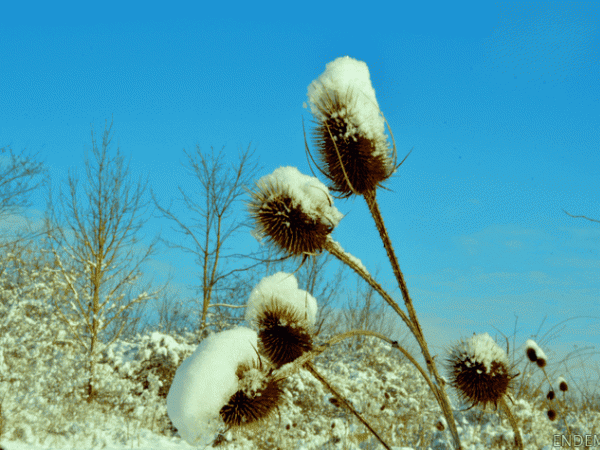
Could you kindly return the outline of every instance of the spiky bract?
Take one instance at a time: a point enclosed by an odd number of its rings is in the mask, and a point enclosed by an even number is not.
[[[456,389],[461,400],[474,406],[480,406],[485,409],[488,404],[492,404],[496,407],[499,400],[508,393],[511,381],[515,377],[510,372],[506,354],[487,333],[480,335],[476,335],[466,341],[461,341],[453,350],[447,361],[449,372],[450,384]]]
[[[321,118],[315,121],[316,125],[312,132],[313,141],[318,149],[322,165],[321,170],[331,182],[330,189],[341,194],[341,198],[346,198],[354,194],[362,195],[366,192],[374,189],[393,174],[395,168],[389,156],[390,151],[385,140],[366,137],[360,133],[358,125],[353,122],[353,104],[351,91],[342,97],[338,92],[327,91],[315,105],[321,114]]]

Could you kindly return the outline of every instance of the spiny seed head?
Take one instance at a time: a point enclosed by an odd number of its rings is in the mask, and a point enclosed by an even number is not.
[[[308,322],[297,311],[285,306],[281,306],[273,302],[259,314],[257,318],[259,345],[260,351],[278,368],[283,365],[293,361],[306,352],[311,350],[313,345],[311,335],[308,330]]]
[[[332,191],[340,193],[342,198],[346,198],[356,193],[362,195],[368,191],[376,189],[379,185],[393,174],[394,168],[385,145],[357,133],[350,133],[349,130],[358,130],[352,120],[352,98],[347,95],[345,101],[341,99],[337,92],[328,93],[317,106],[324,119],[315,121],[315,126],[312,131],[313,144],[317,147],[322,171],[331,182],[330,187]]]
[[[365,63],[346,56],[337,59],[327,65],[325,72],[312,82],[308,89],[308,98],[315,125],[312,133],[314,142],[318,149],[322,165],[321,170],[331,181],[331,190],[341,193],[341,197],[348,197],[354,194],[361,194],[374,189],[393,174],[396,168],[393,161],[385,132],[385,120],[381,114],[371,82],[368,68]]]
[[[554,390],[550,389],[552,390],[548,391],[547,395],[547,399],[551,401],[552,400],[555,398],[555,394]]]
[[[568,385],[565,379],[561,376],[557,378],[557,384],[559,385],[559,389],[564,392],[568,391]]]
[[[251,200],[248,204],[249,212],[256,225],[256,233],[259,238],[266,237],[282,252],[297,256],[321,252],[329,235],[342,218],[342,214],[333,206],[333,201],[326,187],[318,179],[301,174],[295,167],[280,167],[271,174],[261,178],[256,184],[256,189],[251,194]]]
[[[545,354],[535,341],[528,339],[526,342],[526,354],[530,361],[535,363],[541,368],[545,367],[547,362],[547,358]]]
[[[271,378],[254,364],[250,365],[240,365],[236,372],[239,381],[238,386],[238,390],[232,395],[227,403],[220,409],[220,416],[227,425],[232,426],[254,426],[268,417],[281,402],[283,391],[281,385],[281,380]]]
[[[475,335],[466,341],[462,341],[454,347],[447,361],[450,383],[457,391],[461,400],[483,408],[490,404],[497,406],[497,402],[508,392],[511,380],[516,376],[510,373],[507,355],[488,334]]]
[[[556,411],[552,409],[551,409],[547,411],[547,414],[550,421],[554,421],[556,419],[557,415]]]
[[[259,348],[262,354],[266,355],[273,364],[278,367],[293,361],[304,353],[312,349],[312,332],[317,312],[317,300],[307,292],[298,288],[298,284],[294,275],[283,272],[279,272],[270,276],[264,277],[251,293],[246,309],[245,319],[255,325],[258,331]]]

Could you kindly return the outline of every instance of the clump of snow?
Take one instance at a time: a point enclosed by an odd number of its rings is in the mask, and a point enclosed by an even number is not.
[[[327,98],[336,95],[347,107],[336,113],[340,118],[345,120],[348,126],[345,138],[358,134],[368,139],[382,142],[386,142],[385,129],[385,122],[382,116],[370,78],[370,74],[366,63],[347,56],[340,57],[326,65],[326,70],[315,80],[309,85],[307,94],[312,115],[321,120],[326,119],[317,105],[327,104]],[[387,157],[387,150],[386,146],[380,146],[379,153]]]
[[[298,284],[294,275],[283,272],[278,272],[273,275],[263,278],[255,288],[251,292],[246,310],[246,314],[245,318],[250,322],[254,321],[260,313],[273,302],[282,307],[286,307],[295,310],[301,317],[305,317],[310,326],[314,325],[317,311],[317,302],[315,298],[306,291],[298,288]]]
[[[368,275],[369,273],[368,271],[360,259],[345,251],[342,247],[340,243],[334,240],[330,237],[329,238],[329,242],[335,247],[336,247],[339,252],[344,253],[349,260],[355,265],[361,269],[364,273]]]
[[[536,362],[538,360],[546,362],[547,360],[546,354],[543,351],[537,344],[534,340],[528,339],[526,342],[526,353],[532,362]],[[535,356],[533,360],[531,356]],[[534,352],[533,355],[531,355],[531,352]]]
[[[278,190],[272,196],[277,196],[282,188],[292,199],[294,207],[299,207],[309,216],[322,222],[328,221],[334,228],[344,216],[333,204],[333,199],[327,187],[315,177],[302,174],[296,167],[286,166],[275,169],[272,173],[262,177],[257,183],[258,186],[278,186]],[[272,200],[269,197],[266,201]]]
[[[488,333],[482,333],[484,334],[474,335],[460,346],[460,350],[462,355],[463,361],[468,359],[472,361],[474,360],[484,365],[487,373],[491,373],[491,368],[492,362],[501,363],[508,367],[509,363],[508,358],[506,353],[494,340]]]
[[[218,413],[239,388],[236,370],[241,363],[251,365],[257,358],[255,350],[257,346],[257,333],[247,328],[239,327],[237,328],[214,334],[203,340],[194,353],[183,362],[176,373],[167,398],[167,410],[170,418],[184,440],[193,445],[205,445],[213,441],[219,428],[224,424]]]

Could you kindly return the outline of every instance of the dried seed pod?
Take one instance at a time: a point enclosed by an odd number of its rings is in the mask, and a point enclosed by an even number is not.
[[[450,383],[457,391],[461,399],[466,402],[471,403],[471,407],[480,406],[484,408],[489,404],[497,406],[497,402],[508,393],[510,382],[516,376],[510,373],[507,355],[488,334],[484,333],[480,335],[475,335],[466,341],[462,341],[454,347],[447,361]]]
[[[339,222],[343,216],[333,205],[333,200],[326,186],[314,177],[303,175],[294,167],[280,167],[271,174],[263,177],[256,184],[256,189],[251,194],[251,199],[247,206],[256,226],[255,232],[258,238],[266,237],[281,251],[293,256],[302,256],[319,252],[323,249],[328,236]]]
[[[526,354],[530,361],[535,363],[541,368],[545,367],[547,363],[547,358],[545,354],[542,349],[538,346],[536,342],[530,339],[526,340]]]
[[[267,418],[280,403],[283,391],[281,385],[281,380],[270,378],[260,369],[254,365],[240,365],[237,372],[239,380],[239,388],[236,393],[231,396],[228,401],[220,410],[220,414],[224,422],[230,426],[236,426],[253,425]]]
[[[568,390],[568,385],[565,379],[561,376],[557,378],[557,383],[559,386],[559,390],[563,392],[569,391]]]
[[[327,65],[325,72],[317,79],[312,82],[308,89],[308,98],[311,110],[315,120],[315,127],[312,132],[314,145],[318,148],[321,164],[320,170],[331,182],[330,189],[345,198],[355,194],[363,195],[367,191],[376,189],[379,185],[393,174],[396,169],[387,140],[385,132],[385,121],[379,109],[374,90],[371,84],[369,70],[365,63],[346,56],[338,58]]]

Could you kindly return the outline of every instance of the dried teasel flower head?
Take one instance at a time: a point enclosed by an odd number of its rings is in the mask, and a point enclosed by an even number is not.
[[[252,192],[248,208],[256,226],[255,235],[259,239],[266,237],[280,250],[292,256],[304,256],[322,251],[328,236],[339,222],[343,216],[333,205],[333,200],[326,186],[316,178],[301,174],[296,167],[280,167],[272,173],[261,178],[256,184],[256,189]]]
[[[182,438],[192,445],[203,446],[212,443],[220,429],[227,425],[234,426],[244,426],[258,423],[269,415],[277,406],[282,396],[279,380],[273,379],[257,353],[258,337],[256,331],[243,327],[239,327],[211,335],[202,341],[193,353],[178,367],[167,397],[167,412],[173,424],[178,430]]]
[[[474,336],[466,341],[462,341],[453,348],[446,362],[449,374],[450,384],[456,389],[459,396],[465,403],[471,403],[471,407],[478,406],[485,408],[489,403],[497,406],[497,402],[507,393],[512,379],[516,376],[510,373],[508,358],[505,351],[486,333]]]
[[[278,367],[293,361],[304,353],[312,349],[312,331],[315,321],[317,310],[317,303],[315,298],[307,292],[298,288],[297,279],[291,274],[279,272],[273,275],[263,278],[251,293],[246,310],[246,320],[258,327],[259,348],[262,354],[266,355],[273,364]]]
[[[318,149],[321,165],[320,170],[330,181],[332,191],[341,193],[341,197],[348,197],[355,193],[361,195],[376,188],[394,173],[397,168],[385,132],[385,122],[378,105],[366,63],[345,56],[328,63],[325,71],[308,86],[308,105],[314,118],[315,127],[312,132],[314,144]]]
[[[283,392],[282,387],[282,380],[269,377],[261,363],[254,362],[239,364],[236,374],[238,378],[238,390],[230,397],[228,401],[220,410],[220,414],[225,424],[233,427],[248,426],[255,426],[261,423],[270,415],[281,402]]]
[[[557,415],[556,411],[554,409],[550,409],[547,411],[547,415],[550,421],[554,421],[556,419]]]
[[[537,343],[529,338],[526,342],[526,354],[530,361],[535,363],[541,368],[545,367],[547,363],[547,358],[545,354],[537,344]]]

